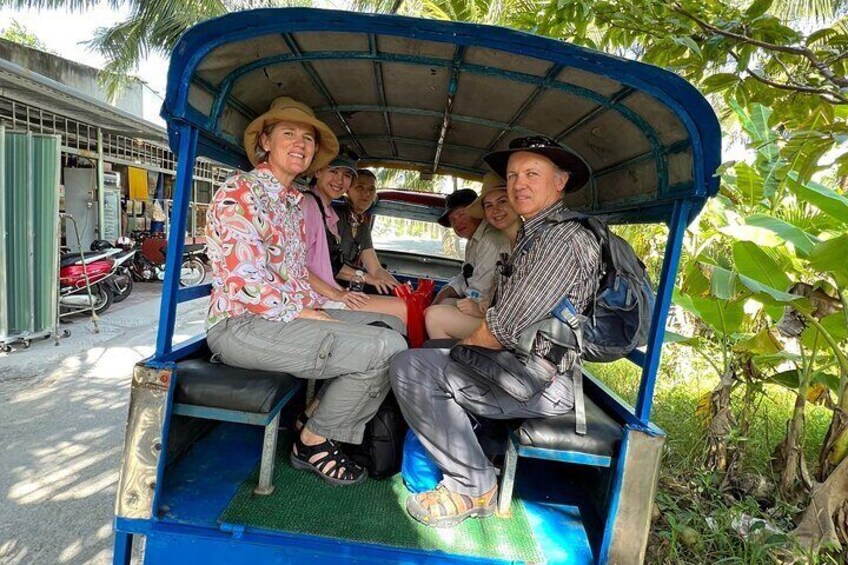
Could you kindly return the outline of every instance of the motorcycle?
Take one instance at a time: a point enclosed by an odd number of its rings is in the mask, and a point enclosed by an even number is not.
[[[184,287],[201,284],[207,275],[206,259],[203,245],[197,244],[185,245],[182,258],[179,284]],[[158,264],[152,261],[139,251],[135,255],[130,265],[131,272],[136,281],[147,281],[164,280],[166,251],[163,247],[160,251],[162,255],[162,263]],[[138,232],[139,247],[146,236]]]
[[[123,235],[117,239],[114,245],[104,240],[97,240],[92,243],[91,247],[92,251],[99,252],[104,252],[111,249],[117,249],[118,253],[113,256],[116,263],[114,276],[107,278],[104,284],[106,284],[113,294],[113,303],[119,303],[130,295],[133,289],[134,283],[133,276],[131,272],[131,265],[137,252],[131,239]]]
[[[205,250],[205,246],[198,244],[185,245],[182,258],[180,277],[180,285],[184,287],[197,285],[202,283],[206,277],[207,273]],[[163,257],[166,249],[162,248]]]
[[[129,265],[129,269],[133,279],[138,282],[147,282],[160,280],[164,280],[164,265],[155,263],[146,256],[142,251],[144,240],[149,237],[148,232],[136,231],[131,233],[132,238],[130,242],[138,242],[134,246],[137,250]]]
[[[60,260],[59,283],[60,288],[59,297],[60,317],[66,316],[92,310],[98,314],[107,310],[113,302],[113,293],[106,283],[109,278],[114,276],[116,269],[116,261],[114,257],[119,253],[120,249],[110,249],[103,252],[85,255],[84,260],[82,255],[77,253],[65,253]]]

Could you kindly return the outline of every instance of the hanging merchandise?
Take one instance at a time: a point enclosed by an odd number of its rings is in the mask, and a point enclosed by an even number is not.
[[[149,199],[148,188],[148,173],[146,170],[128,166],[128,168],[129,200],[144,201]]]

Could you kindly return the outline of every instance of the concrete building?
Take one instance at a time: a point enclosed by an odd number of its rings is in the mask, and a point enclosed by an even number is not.
[[[91,217],[89,232],[82,239],[83,246],[95,238],[111,239],[131,229],[150,229],[155,196],[157,192],[164,198],[165,226],[166,231],[169,190],[176,172],[176,160],[168,145],[167,133],[164,128],[143,118],[145,105],[150,106],[152,93],[138,81],[132,82],[113,105],[97,80],[98,70],[57,56],[0,39],[0,123],[5,129],[61,136],[63,176],[62,192],[68,209]],[[187,236],[192,237],[202,233],[205,210],[214,186],[220,183],[231,170],[200,158],[195,164],[195,189],[193,211]],[[115,214],[121,214],[115,203],[118,196],[130,214],[129,221],[124,215],[115,226]]]
[[[97,80],[98,69],[67,60],[55,55],[2,39],[0,39],[0,58],[40,76],[50,79],[72,90],[105,103],[109,103],[106,93]],[[133,79],[123,91],[113,105],[117,109],[139,118],[144,118],[143,110],[145,103],[145,89],[140,81]],[[153,96],[148,90],[147,97]]]

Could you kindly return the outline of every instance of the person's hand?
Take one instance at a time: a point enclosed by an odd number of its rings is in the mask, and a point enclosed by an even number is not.
[[[376,279],[380,280],[384,282],[392,288],[392,289],[401,284],[390,272],[383,268],[380,268],[375,274]]]
[[[332,299],[343,303],[351,310],[359,310],[365,307],[371,298],[363,293],[344,290],[340,290],[337,295]]]
[[[303,308],[300,313],[299,317],[301,318],[314,320],[321,321],[336,321],[324,311],[311,308]]]
[[[456,306],[462,313],[474,317],[481,318],[485,315],[479,303],[479,302],[466,298],[457,300]]]
[[[382,294],[390,294],[392,289],[399,284],[387,271],[383,270],[391,279],[391,281],[386,278],[381,278],[370,273],[365,273],[365,283],[374,287]]]

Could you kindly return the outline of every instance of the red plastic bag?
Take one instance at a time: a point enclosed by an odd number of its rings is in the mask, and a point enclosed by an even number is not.
[[[395,287],[394,294],[405,301],[407,308],[407,335],[411,347],[415,348],[421,346],[427,338],[424,317],[424,311],[431,302],[435,285],[434,281],[429,279],[419,279],[417,289],[413,289],[409,283]]]

